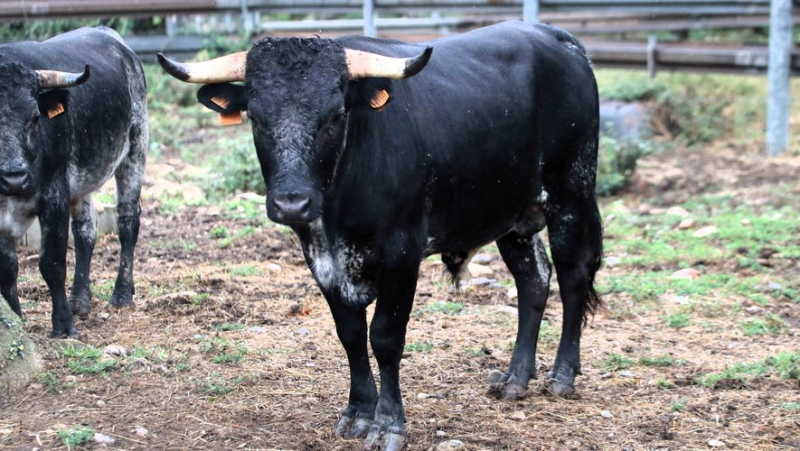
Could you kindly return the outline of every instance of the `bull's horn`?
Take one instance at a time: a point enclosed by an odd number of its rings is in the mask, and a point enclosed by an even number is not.
[[[246,63],[247,52],[244,51],[231,54],[207,61],[192,63],[181,63],[168,59],[160,53],[157,55],[159,63],[165,71],[174,77],[185,82],[205,84],[210,84],[231,82],[238,81],[245,81]]]
[[[47,70],[36,70],[35,72],[40,90],[41,89],[48,89],[65,88],[77,86],[87,81],[90,76],[90,68],[87,64],[84,69],[83,73],[75,73]]]
[[[354,80],[366,78],[379,78],[400,79],[412,76],[416,74],[423,69],[428,62],[432,53],[433,48],[428,46],[421,54],[415,57],[407,58],[394,58],[363,51],[350,49],[345,49],[347,63],[350,79]]]

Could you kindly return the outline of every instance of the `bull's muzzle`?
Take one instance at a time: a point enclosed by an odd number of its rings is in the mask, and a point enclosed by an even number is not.
[[[275,222],[282,224],[299,224],[308,223],[318,218],[321,211],[319,207],[320,200],[318,195],[312,191],[304,192],[281,192],[268,196],[267,207],[267,212],[270,219]]]
[[[21,195],[28,195],[32,193],[32,186],[30,174],[26,171],[4,171],[0,173],[0,194],[8,196]]]

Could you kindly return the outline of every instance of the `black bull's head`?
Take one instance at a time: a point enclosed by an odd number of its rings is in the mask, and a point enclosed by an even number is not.
[[[62,89],[83,84],[90,76],[89,66],[81,73],[71,73],[47,70],[33,70],[19,63],[0,63],[0,196],[27,196],[33,194],[35,173],[32,169],[38,155],[36,148],[40,136],[39,117],[44,115],[48,121],[64,113],[67,107],[67,92]]]
[[[344,147],[349,111],[360,103],[369,103],[376,109],[384,105],[386,92],[375,92],[376,96],[353,95],[352,83],[364,79],[400,79],[413,76],[425,67],[433,49],[428,47],[416,57],[397,58],[346,48],[337,40],[292,38],[286,39],[268,38],[255,44],[249,52],[236,53],[205,62],[180,64],[159,55],[159,62],[166,71],[181,81],[206,84],[198,92],[198,102],[226,117],[237,116],[245,110],[251,120],[257,153],[268,192],[267,211],[271,221],[287,224],[308,223],[322,215],[322,199],[331,182],[338,156]],[[245,82],[244,87],[229,82]]]

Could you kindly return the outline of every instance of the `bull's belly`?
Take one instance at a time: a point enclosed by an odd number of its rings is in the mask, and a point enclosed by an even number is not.
[[[21,239],[30,227],[36,217],[36,208],[39,198],[35,196],[28,199],[22,199],[12,196],[0,196],[0,237],[10,241],[15,241]]]
[[[123,159],[127,156],[130,149],[130,142],[126,139],[123,145],[114,151],[110,151],[97,165],[90,167],[81,167],[73,162],[69,165],[67,173],[70,192],[70,197],[74,200],[96,191],[101,187],[113,176],[115,171]]]

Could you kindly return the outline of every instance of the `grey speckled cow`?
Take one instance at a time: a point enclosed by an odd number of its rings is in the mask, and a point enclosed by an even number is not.
[[[84,318],[91,311],[91,299],[89,273],[96,232],[92,217],[92,194],[113,175],[116,179],[119,235],[122,249],[119,271],[111,301],[112,306],[132,305],[133,287],[133,255],[139,228],[139,200],[148,139],[145,78],[140,61],[114,30],[102,27],[79,29],[42,42],[21,42],[0,46],[0,291],[15,312],[22,315],[17,291],[18,261],[15,244],[38,216],[41,225],[42,239],[39,266],[53,301],[52,337],[76,337],[78,333],[74,325],[73,313]],[[65,287],[69,219],[71,215],[76,253],[75,276],[68,304]]]

